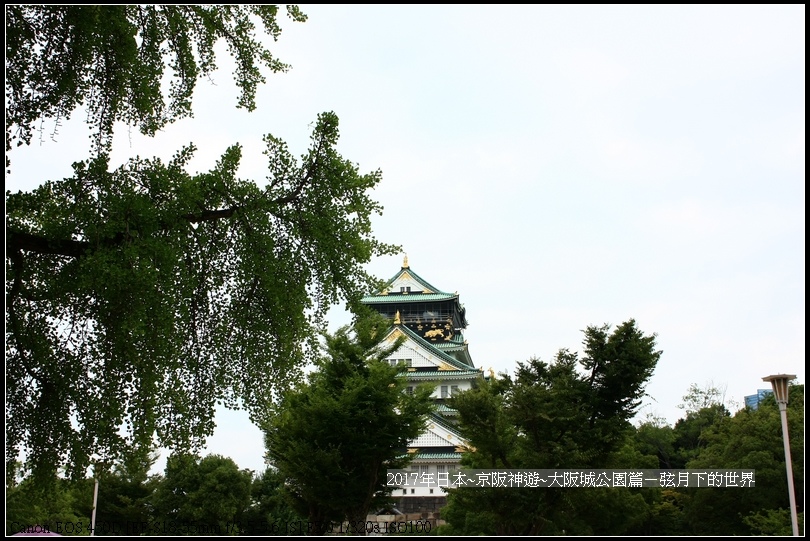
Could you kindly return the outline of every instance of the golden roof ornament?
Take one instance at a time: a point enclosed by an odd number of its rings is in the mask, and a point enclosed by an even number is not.
[[[394,322],[392,322],[396,325],[400,325],[401,323],[400,313],[397,309],[394,319]]]
[[[408,257],[409,256],[405,255],[403,261],[402,268],[409,268]]]
[[[495,373],[492,367],[490,367],[488,371],[489,371],[490,377],[491,379],[495,379]]]

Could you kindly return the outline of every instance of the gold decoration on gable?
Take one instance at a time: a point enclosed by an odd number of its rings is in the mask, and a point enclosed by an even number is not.
[[[456,371],[459,369],[443,361],[441,361],[439,367],[439,371]]]
[[[404,335],[404,334],[399,328],[395,328],[389,335],[385,340],[388,343],[392,343],[398,339],[399,337]]]

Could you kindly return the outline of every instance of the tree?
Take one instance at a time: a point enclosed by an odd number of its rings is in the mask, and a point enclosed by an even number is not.
[[[484,383],[451,399],[451,406],[459,411],[461,433],[475,450],[464,454],[462,465],[470,468],[552,469],[655,468],[655,459],[636,452],[629,443],[632,430],[630,420],[640,404],[645,384],[649,380],[661,354],[656,348],[655,335],[644,335],[630,319],[611,332],[608,326],[586,328],[583,358],[563,348],[551,364],[534,358],[525,363],[519,363],[514,378],[505,373],[497,380]],[[471,534],[527,535],[548,534],[617,535],[643,520],[646,503],[642,495],[629,489],[485,488],[460,487],[450,491],[444,514],[454,533]]]
[[[708,382],[702,387],[695,383],[690,385],[686,395],[682,396],[683,402],[677,407],[684,410],[687,415],[695,413],[703,409],[717,406],[724,405],[725,389],[715,386],[713,382]]]
[[[264,473],[254,479],[251,491],[251,505],[242,517],[241,531],[248,535],[296,535],[300,533],[297,528],[289,528],[288,525],[299,524],[307,519],[295,513],[284,493],[284,481],[278,471],[268,467]]]
[[[352,328],[345,326],[332,335],[326,335],[325,355],[319,360],[318,370],[310,375],[309,381],[285,393],[278,409],[265,426],[267,452],[271,465],[278,470],[294,508],[322,533],[328,531],[330,522],[364,523],[369,510],[387,503],[392,487],[386,486],[386,469],[402,469],[409,461],[406,451],[407,444],[424,430],[427,414],[432,410],[431,387],[420,387],[412,395],[405,392],[406,380],[398,375],[402,367],[391,367],[386,360],[401,344],[401,339],[392,343],[382,341],[391,323],[379,314],[366,312],[362,317],[357,317]]]
[[[249,508],[253,473],[249,470],[240,470],[232,459],[218,455],[209,455],[201,459],[195,455],[183,454],[175,454],[168,458],[164,477],[157,486],[152,499],[155,519],[180,528],[187,527],[189,532],[178,531],[177,533],[218,534],[238,534],[242,515]]]
[[[90,526],[90,515],[88,511],[92,509],[92,484],[88,479],[70,480],[55,476],[47,485],[28,476],[15,486],[7,487],[5,500],[6,518],[6,536],[16,534],[31,526],[39,526],[60,534],[88,534]]]
[[[701,449],[707,445],[706,436],[710,427],[724,423],[728,420],[730,413],[722,403],[715,403],[701,409],[689,411],[685,416],[677,421],[672,432],[674,437],[673,443],[674,451],[672,463],[674,468],[685,468],[687,463],[700,454]]]
[[[156,487],[160,481],[159,476],[149,474],[158,457],[157,453],[147,450],[139,450],[127,456],[123,460],[112,467],[112,472],[99,472],[99,478],[95,535],[130,535],[142,533],[143,525],[151,522],[152,516],[151,498]],[[92,506],[86,511],[86,515],[92,515]]]
[[[657,455],[662,468],[701,470],[734,470],[755,469],[755,487],[688,488],[682,487],[658,490],[644,524],[626,533],[637,535],[790,535],[791,525],[779,411],[772,396],[761,401],[757,408],[743,408],[731,417],[714,386],[702,390],[693,384],[684,398],[686,415],[677,422],[674,429],[655,419],[639,425],[635,438],[639,452]],[[804,398],[802,385],[791,385],[788,420],[792,456],[804,457]],[[803,509],[803,461],[793,462],[793,472],[797,495],[797,508]]]
[[[658,459],[658,464],[657,468],[664,469],[671,469],[676,468],[675,464],[675,449],[674,445],[675,435],[672,428],[663,418],[652,415],[648,415],[638,426],[634,436],[635,444],[641,453],[654,456]]]
[[[152,135],[166,124],[191,115],[191,99],[198,78],[206,77],[216,70],[215,44],[223,38],[236,61],[235,81],[241,92],[237,106],[253,111],[257,86],[265,81],[261,67],[275,72],[288,70],[289,66],[277,60],[255,34],[257,20],[275,41],[282,31],[276,20],[278,7],[274,5],[211,5],[207,6],[127,5],[116,6],[6,5],[6,146],[30,144],[37,123],[49,118],[57,126],[62,119],[68,119],[79,105],[85,105],[96,150],[108,150],[115,123],[120,121],[138,127],[143,134]],[[287,6],[287,14],[295,21],[303,22],[307,17],[295,6]],[[166,88],[164,78],[167,65],[171,70],[171,82]]]
[[[755,469],[755,486],[740,489],[724,488],[687,489],[690,499],[685,510],[692,533],[708,535],[750,535],[779,530],[779,526],[790,534],[789,503],[780,413],[772,395],[759,402],[757,409],[744,408],[733,416],[706,426],[701,433],[702,445],[695,457],[685,465],[690,469],[728,469],[732,470]],[[788,419],[793,472],[797,508],[800,512],[804,507],[804,385],[790,385],[789,390]]]
[[[236,178],[242,148],[228,148],[212,171],[193,175],[185,171],[195,147],[180,148],[172,161],[136,158],[114,169],[106,156],[115,121],[139,126],[146,135],[189,113],[194,81],[215,69],[214,43],[223,38],[236,61],[236,83],[243,91],[238,105],[253,109],[255,86],[263,81],[260,66],[276,71],[285,69],[255,37],[255,20],[275,39],[279,33],[275,6],[23,6],[7,6],[7,147],[30,142],[36,121],[65,118],[80,104],[86,105],[95,143],[93,156],[75,163],[73,177],[44,183],[30,192],[6,193],[6,452],[13,459],[24,449],[29,465],[46,480],[64,463],[74,477],[83,477],[91,461],[114,462],[130,448],[158,445],[182,451],[197,450],[212,431],[215,404],[247,407],[254,419],[286,383],[298,377],[307,355],[315,351],[327,308],[343,300],[350,301],[376,281],[362,268],[373,256],[398,252],[398,248],[375,240],[370,219],[382,209],[368,194],[382,179],[379,171],[364,174],[336,151],[339,118],[332,112],[319,115],[312,136],[312,146],[299,163],[281,140],[267,134],[268,184]],[[167,95],[160,90],[166,65],[173,69]],[[294,20],[305,20],[296,6],[287,9]]]

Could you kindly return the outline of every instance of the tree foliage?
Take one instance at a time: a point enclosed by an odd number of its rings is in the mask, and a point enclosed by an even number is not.
[[[136,528],[143,529],[143,525],[152,521],[152,494],[160,482],[160,476],[149,474],[158,458],[156,453],[143,450],[137,450],[123,458],[121,462],[114,464],[110,472],[98,472],[98,505],[96,515],[97,535],[130,535],[140,533]],[[92,506],[85,514],[92,515]]]
[[[199,456],[187,454],[174,454],[169,457],[163,475],[150,475],[149,471],[156,459],[156,455],[139,451],[112,466],[111,470],[98,471],[98,492],[95,535],[120,536],[194,533],[220,535],[253,535],[286,532],[281,526],[298,520],[282,497],[279,477],[269,471],[254,480],[251,470],[242,470],[229,458],[217,455]],[[6,486],[6,535],[37,525],[62,534],[83,535],[90,533],[95,477],[73,480],[57,477],[50,483],[42,483],[29,476],[19,483]]]
[[[658,459],[658,464],[657,468],[664,469],[671,469],[684,466],[676,466],[675,457],[675,448],[674,444],[675,436],[672,429],[663,418],[649,415],[638,426],[634,435],[634,440],[636,448],[643,454],[649,456],[654,456]]]
[[[7,536],[17,534],[29,527],[38,526],[45,528],[52,532],[64,533],[88,533],[90,525],[90,511],[92,507],[92,482],[86,479],[70,480],[55,477],[46,487],[31,477],[27,477],[18,484],[6,486],[5,502],[6,520],[5,532]],[[18,466],[12,464],[13,468],[19,470]]]
[[[294,511],[284,492],[284,480],[277,470],[270,468],[260,475],[254,479],[251,490],[251,503],[249,507],[242,515],[242,521],[240,525],[240,532],[249,535],[297,535],[303,532],[299,528],[287,526],[306,523],[306,517],[302,517]]]
[[[656,348],[654,335],[644,335],[631,319],[611,332],[609,326],[588,327],[585,332],[583,357],[563,349],[550,364],[535,358],[518,365],[514,378],[506,374],[451,399],[451,405],[459,411],[461,432],[475,451],[464,454],[462,465],[473,468],[549,469],[577,469],[654,467],[656,463],[627,447],[633,427],[629,422],[640,404],[644,387],[651,375],[661,354]],[[451,490],[443,516],[450,524],[452,532],[466,534],[491,533],[516,535],[559,534],[618,534],[642,519],[645,502],[641,494],[625,490],[588,490],[461,487]]]
[[[307,382],[285,393],[277,411],[265,425],[267,452],[270,462],[284,480],[285,489],[298,514],[308,517],[309,523],[322,525],[321,533],[325,532],[328,522],[364,521],[370,509],[387,503],[392,488],[386,486],[385,470],[403,468],[409,461],[406,451],[407,444],[424,430],[427,415],[432,409],[431,388],[421,387],[412,394],[405,393],[406,381],[399,373],[399,368],[390,366],[386,360],[400,345],[402,341],[382,342],[391,323],[379,314],[367,313],[355,321],[353,328],[347,326],[326,337],[325,353]]]
[[[791,527],[780,414],[772,396],[761,401],[757,408],[746,407],[731,415],[720,400],[715,387],[709,387],[708,392],[692,385],[685,397],[687,414],[672,427],[649,421],[639,424],[634,440],[639,452],[657,457],[661,468],[692,469],[755,470],[755,487],[735,488],[687,488],[647,489],[654,495],[643,523],[626,532],[632,535],[790,535]],[[803,458],[804,454],[804,386],[791,385],[788,418],[791,451],[798,509],[802,510],[804,502]]]
[[[788,522],[781,524],[790,531],[790,515],[777,513],[779,509],[789,510],[789,502],[780,413],[772,395],[759,402],[757,409],[744,408],[733,416],[708,426],[702,431],[701,438],[705,443],[695,457],[685,465],[690,469],[708,468],[725,469],[755,469],[756,487],[737,490],[711,488],[690,490],[690,500],[686,508],[689,526],[693,532],[711,535],[751,535],[772,528],[775,520],[786,517]],[[789,390],[788,425],[797,508],[801,511],[804,507],[804,385],[790,385]]]
[[[218,455],[209,455],[203,458],[187,454],[174,454],[168,458],[164,477],[157,486],[152,499],[155,520],[166,521],[171,524],[195,526],[208,532],[227,533],[239,533],[238,527],[243,513],[250,504],[252,480],[252,472],[248,470],[240,470],[232,459]]]
[[[255,419],[279,390],[297,377],[308,353],[314,352],[327,308],[343,299],[350,301],[375,281],[362,267],[374,256],[399,250],[374,239],[370,218],[383,210],[368,194],[381,180],[381,172],[364,173],[337,152],[338,118],[334,113],[319,114],[308,151],[298,161],[279,138],[266,135],[267,183],[237,178],[241,147],[228,148],[211,172],[192,174],[186,170],[195,147],[181,148],[170,161],[136,158],[112,170],[104,152],[75,163],[72,177],[44,182],[31,192],[6,193],[6,452],[12,458],[24,449],[29,466],[51,478],[59,465],[68,464],[70,474],[81,478],[91,461],[114,461],[130,448],[157,445],[193,452],[212,431],[215,405],[246,406]],[[279,34],[273,6],[89,6],[7,6],[7,27],[11,32],[6,69],[14,75],[7,83],[7,127],[22,141],[29,139],[32,119],[61,118],[81,102],[90,108],[89,122],[106,138],[116,120],[140,124],[146,133],[186,114],[195,79],[214,69],[213,45],[221,36],[237,61],[237,83],[244,92],[239,104],[250,108],[261,65],[283,69],[254,37],[254,15],[274,38]],[[167,96],[158,93],[162,61],[176,76]],[[294,6],[289,11],[297,21],[304,18]]]
[[[284,72],[289,66],[277,60],[256,35],[256,20],[260,21],[266,34],[277,40],[282,30],[276,20],[278,5],[122,5],[116,6],[6,5],[6,147],[30,143],[38,123],[48,119],[57,123],[70,117],[78,106],[85,106],[89,123],[93,125],[95,146],[100,150],[108,149],[115,121],[136,125],[143,134],[152,135],[168,123],[191,115],[191,99],[197,80],[213,73],[217,66],[214,46],[220,40],[226,41],[229,53],[236,59],[235,81],[241,92],[237,106],[253,111],[257,86],[265,81],[261,68]],[[306,21],[306,16],[295,6],[288,6],[287,13],[294,21]],[[170,83],[165,85],[167,66]]]

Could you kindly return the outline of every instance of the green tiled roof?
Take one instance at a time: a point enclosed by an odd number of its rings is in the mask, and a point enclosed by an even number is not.
[[[458,350],[462,350],[466,347],[463,343],[459,343],[451,341],[438,341],[435,343],[430,343],[435,347],[442,350],[451,350],[449,351]]]
[[[425,371],[403,372],[409,380],[439,380],[462,379],[467,379],[471,377],[483,377],[482,371],[474,370],[437,370],[435,371]]]
[[[437,406],[436,411],[441,414],[444,415],[457,415],[458,411],[442,403],[438,403]]]
[[[462,456],[462,453],[416,453],[412,455],[414,460],[460,460]]]
[[[458,428],[447,421],[439,415],[435,413],[429,414],[429,422],[434,422],[450,432],[458,439],[463,442],[463,438],[462,438]]]
[[[471,368],[475,368],[475,365],[470,356],[467,344],[464,343],[462,335],[457,341],[456,339],[460,334],[454,335],[452,339],[448,341],[439,341],[431,344],[438,349],[448,353],[461,362],[467,365]]]
[[[445,293],[411,293],[407,294],[393,293],[385,295],[374,295],[363,297],[361,302],[365,304],[399,303],[408,302],[425,302],[451,299],[459,297],[458,295]]]

